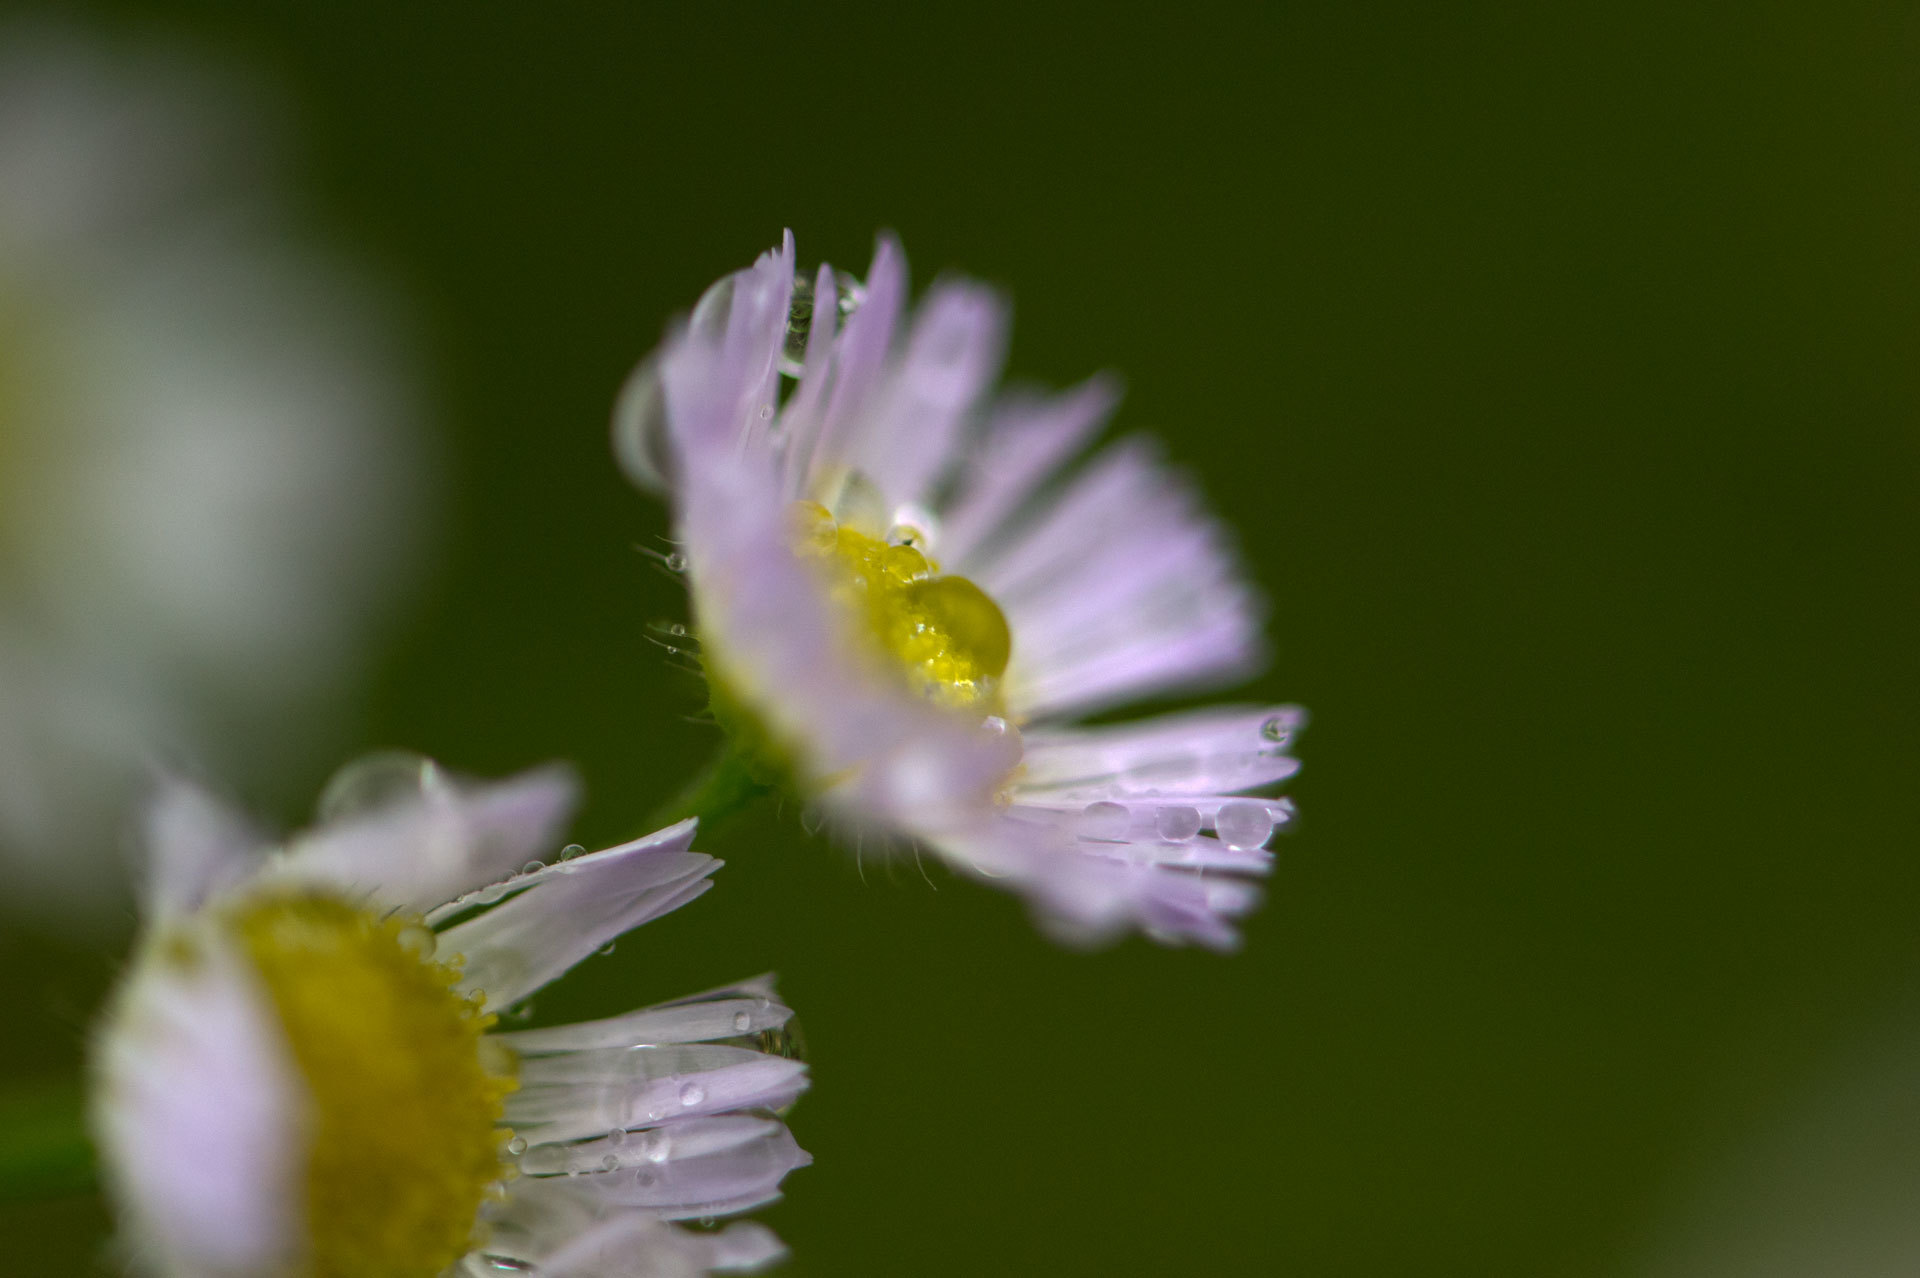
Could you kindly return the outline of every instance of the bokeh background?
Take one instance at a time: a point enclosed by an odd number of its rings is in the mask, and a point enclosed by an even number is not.
[[[622,375],[705,285],[795,229],[802,259],[864,268],[876,228],[897,229],[920,282],[951,268],[996,281],[1016,300],[1012,372],[1059,385],[1111,367],[1129,382],[1118,428],[1157,431],[1234,528],[1273,605],[1274,669],[1236,695],[1307,704],[1298,823],[1239,956],[1168,952],[1139,941],[1084,955],[1042,941],[1013,900],[940,872],[866,867],[765,811],[707,842],[730,862],[715,893],[594,960],[537,1005],[541,1020],[602,1013],[774,968],[803,1019],[817,1081],[792,1123],[817,1160],[768,1213],[804,1274],[1759,1274],[1798,1244],[1809,1258],[1779,1273],[1912,1273],[1920,1245],[1902,1211],[1920,1185],[1920,785],[1920,555],[1920,12],[1897,4],[1210,7],[422,4],[178,2],[59,10],[117,38],[183,41],[275,88],[314,215],[412,305],[444,451],[438,552],[382,652],[347,747],[410,746],[478,774],[565,756],[588,780],[580,842],[623,838],[711,745],[696,691],[644,638],[647,622],[683,616],[680,591],[634,550],[665,530],[662,510],[625,486],[610,462],[605,419]],[[13,921],[0,950],[9,1076],[69,1066],[115,960],[96,945]],[[106,1227],[99,1204],[78,1198],[0,1213],[17,1272],[88,1272]],[[248,798],[284,823],[303,818],[330,765],[319,758],[250,783]],[[1862,1190],[1809,1202],[1792,1181]]]

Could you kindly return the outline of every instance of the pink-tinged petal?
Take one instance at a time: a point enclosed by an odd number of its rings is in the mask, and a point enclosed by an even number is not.
[[[935,484],[953,467],[963,428],[970,426],[998,374],[1004,354],[1007,321],[1005,301],[986,287],[952,281],[938,284],[919,307],[904,348],[858,426],[842,447],[841,460],[869,477],[895,506],[929,504]]]
[[[1119,798],[1135,795],[1224,795],[1277,783],[1298,771],[1298,761],[1287,753],[1306,718],[1297,706],[1219,707],[1168,715],[1130,723],[1087,728],[1033,728],[1026,733],[1025,767],[1019,787],[1023,800],[1057,802]]]
[[[906,301],[907,286],[906,261],[896,239],[885,234],[878,241],[859,306],[848,319],[833,350],[833,380],[821,426],[819,442],[810,461],[809,485],[821,476],[822,470],[847,464],[847,449],[853,443],[865,410],[877,393]]]
[[[984,559],[984,550],[1055,472],[1091,440],[1112,413],[1121,395],[1117,378],[1101,374],[1062,394],[1013,393],[996,406],[980,444],[966,452],[955,496],[942,512],[939,553],[949,570],[970,577],[978,575],[977,559]]]

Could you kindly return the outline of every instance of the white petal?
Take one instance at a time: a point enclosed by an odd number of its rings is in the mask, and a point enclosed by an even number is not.
[[[518,1182],[484,1250],[466,1259],[464,1272],[474,1278],[499,1278],[502,1269],[492,1261],[496,1257],[531,1266],[543,1278],[692,1278],[708,1272],[748,1272],[783,1257],[785,1250],[771,1231],[751,1222],[740,1222],[718,1231],[693,1231],[674,1226],[654,1211],[608,1203],[600,1196],[565,1180],[531,1179]]]
[[[523,1056],[606,1047],[699,1042],[767,1032],[785,1026],[793,1012],[776,1000],[771,975],[692,997],[601,1020],[499,1034],[494,1036]]]
[[[641,1207],[671,1218],[683,1219],[730,1214],[751,1209],[779,1198],[779,1184],[786,1174],[811,1162],[782,1123],[738,1114],[686,1120],[661,1129],[669,1134],[675,1147],[686,1147],[663,1162],[621,1166],[610,1172],[591,1172],[566,1179],[610,1205]]]
[[[307,1117],[305,1095],[268,1001],[244,964],[211,930],[166,934],[150,947],[107,1018],[96,1052],[95,1128],[108,1179],[132,1220],[139,1243],[170,1273],[274,1273],[300,1248],[304,1223],[300,1177]],[[189,944],[191,955],[173,952]]]
[[[806,1067],[800,1062],[732,1046],[709,1044],[606,1049],[532,1059],[523,1063],[522,1087],[507,1102],[506,1121],[529,1139],[544,1142],[573,1141],[695,1115],[709,1115],[750,1108],[779,1109],[791,1104],[807,1086]],[[529,1168],[560,1154],[527,1153]],[[565,1170],[555,1166],[539,1166],[539,1170]]]
[[[162,774],[143,814],[144,842],[147,853],[146,907],[152,917],[161,917],[189,912],[214,895],[241,882],[262,865],[266,842],[247,819],[197,785],[171,774]]]
[[[462,991],[484,990],[486,1005],[497,1010],[522,999],[585,959],[603,944],[689,901],[712,886],[707,878],[722,864],[711,857],[688,851],[695,829],[694,821],[685,821],[619,847],[551,865],[514,881],[520,893],[469,920],[439,933],[440,951],[465,955]]]
[[[446,780],[409,800],[299,836],[265,871],[276,881],[321,885],[370,894],[389,906],[422,912],[547,854],[563,831],[576,798],[577,786],[570,770],[555,764],[499,782],[470,786]]]

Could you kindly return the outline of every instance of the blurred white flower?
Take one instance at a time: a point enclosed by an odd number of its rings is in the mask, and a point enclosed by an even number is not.
[[[771,1231],[751,1222],[695,1231],[673,1223],[737,1214],[776,1199],[784,1175],[810,1161],[777,1116],[807,1087],[806,1067],[783,1050],[792,1013],[776,1000],[769,977],[596,1021],[497,1033],[497,1013],[523,1001],[615,938],[703,894],[720,862],[691,850],[692,821],[601,852],[541,863],[571,811],[572,778],[551,768],[488,785],[459,784],[424,762],[410,773],[417,786],[361,794],[364,806],[322,802],[330,820],[273,847],[197,787],[167,783],[149,812],[145,936],[95,1041],[94,1128],[135,1269],[167,1278],[443,1278],[518,1273],[554,1278],[674,1278],[759,1267],[784,1253]]]
[[[1871,1029],[1815,1074],[1677,1201],[1640,1262],[1626,1270],[1642,1278],[1906,1278],[1920,1272],[1920,1013],[1911,1005]]]
[[[118,840],[128,800],[148,758],[183,754],[247,777],[316,745],[314,711],[353,674],[372,620],[417,549],[421,435],[389,323],[363,282],[302,240],[274,197],[257,96],[161,50],[105,47],[63,27],[0,24],[0,862],[11,905],[99,916],[124,900]]]

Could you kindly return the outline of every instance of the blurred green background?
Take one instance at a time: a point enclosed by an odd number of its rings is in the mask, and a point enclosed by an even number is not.
[[[773,968],[804,1021],[817,1081],[791,1121],[817,1160],[765,1217],[794,1247],[789,1274],[1633,1274],[1660,1245],[1700,1184],[1920,983],[1916,545],[1920,545],[1920,11],[1901,5],[1258,6],[1245,9],[998,6],[202,4],[77,8],[207,46],[283,85],[324,220],[415,302],[448,440],[451,521],[439,565],[388,656],[360,746],[407,745],[479,774],[566,756],[589,782],[582,843],[623,838],[710,746],[695,690],[643,638],[646,622],[684,616],[679,591],[632,549],[664,531],[663,512],[615,473],[604,423],[622,375],[705,285],[795,229],[802,258],[864,269],[876,228],[899,231],[920,284],[951,268],[1004,284],[1017,302],[1011,371],[1060,385],[1107,366],[1128,378],[1119,428],[1156,430],[1234,528],[1273,605],[1274,669],[1236,696],[1307,704],[1299,822],[1238,957],[1163,951],[1138,940],[1088,956],[1040,940],[1014,900],[940,873],[867,868],[766,811],[706,843],[730,862],[715,893],[594,960],[537,1006],[542,1021],[608,1012]],[[6,939],[9,1072],[72,1061],[111,963],[53,939]],[[77,1200],[0,1213],[17,1272],[82,1272],[99,1249],[99,1206]],[[304,816],[321,771],[252,798],[286,822]]]

